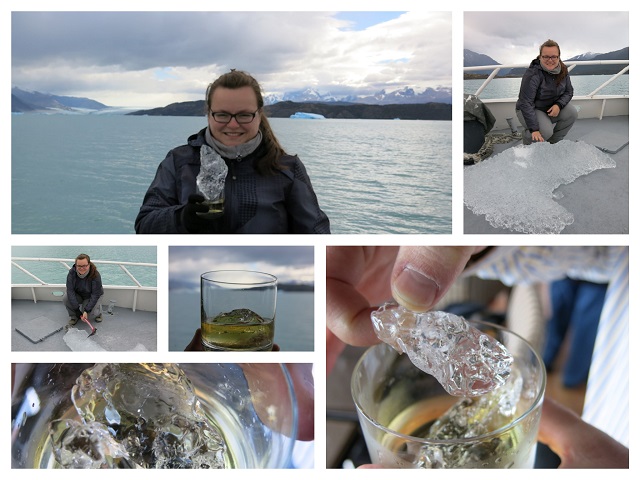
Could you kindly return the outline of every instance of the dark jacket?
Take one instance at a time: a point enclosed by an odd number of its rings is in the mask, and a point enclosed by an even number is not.
[[[516,106],[516,110],[520,110],[524,118],[528,128],[532,131],[538,131],[539,127],[535,112],[536,109],[546,112],[549,108],[555,104],[562,109],[569,103],[573,96],[573,88],[568,74],[557,84],[555,75],[544,70],[540,63],[540,59],[534,59],[524,74],[522,79],[519,96]]]
[[[254,161],[264,152],[262,144],[255,152],[239,160],[224,159],[229,169],[225,184],[225,196],[224,215],[212,224],[211,233],[330,233],[329,219],[320,208],[305,168],[297,156],[284,156],[279,160],[285,169],[270,175],[261,175],[254,169]],[[158,167],[156,175],[147,192],[135,223],[136,233],[188,233],[180,221],[181,212],[190,195],[196,192],[196,178],[200,168],[200,148],[204,143],[205,128],[188,138],[188,144],[172,149]]]
[[[85,311],[91,312],[103,294],[103,288],[100,274],[97,271],[95,278],[91,279],[88,274],[85,278],[78,277],[75,265],[71,267],[68,273],[66,282],[67,296],[71,305],[74,309],[78,309],[80,303],[88,299],[90,300],[85,307]]]

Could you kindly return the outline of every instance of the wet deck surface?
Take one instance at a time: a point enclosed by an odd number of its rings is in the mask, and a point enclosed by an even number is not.
[[[617,163],[615,168],[602,169],[580,177],[570,184],[561,186],[555,191],[562,193],[563,197],[555,200],[574,215],[574,223],[565,227],[560,234],[629,234],[629,144],[615,154],[607,153]],[[582,141],[598,146],[604,142],[609,149],[613,144],[622,144],[629,139],[629,116],[617,117],[606,117],[602,120],[594,119],[582,119],[577,121],[567,136],[566,140]],[[520,233],[511,230],[493,227],[482,215],[476,215],[464,206],[464,234],[516,234]],[[517,141],[508,144],[496,145],[492,156],[521,143]],[[505,131],[496,133],[509,133]]]
[[[34,343],[16,330],[30,323],[38,317],[44,317],[50,320],[46,323],[65,327],[68,322],[68,316],[65,308],[61,302],[40,301],[36,303],[30,300],[11,300],[11,351],[152,351],[157,351],[157,312],[135,311],[117,306],[113,308],[114,315],[103,314],[103,321],[98,323],[91,322],[97,329],[97,333],[89,338],[90,327],[79,320],[73,328],[77,332],[67,332],[66,327],[50,335],[38,343]],[[85,339],[86,343],[80,344],[78,339]],[[76,334],[68,336],[66,342],[64,336],[69,333]],[[43,321],[43,329],[49,328]],[[75,348],[70,348],[69,343]]]

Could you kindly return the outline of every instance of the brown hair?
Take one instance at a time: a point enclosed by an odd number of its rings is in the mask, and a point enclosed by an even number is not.
[[[89,255],[82,253],[76,257],[75,261],[82,260],[86,260],[89,264],[89,278],[92,279],[97,278],[95,277],[99,275],[96,265],[91,262]]]
[[[537,58],[540,59],[541,54],[544,47],[556,47],[558,50],[558,56],[560,57],[561,53],[559,44],[551,39],[549,39],[539,46],[539,54]],[[568,75],[568,70],[565,64],[559,59],[559,63],[561,67],[561,71],[556,77],[556,84],[559,85],[564,78]]]
[[[221,87],[231,89],[236,89],[248,86],[252,88],[256,96],[260,118],[260,129],[266,151],[265,155],[256,161],[255,166],[259,173],[264,174],[273,173],[283,167],[279,163],[280,157],[287,154],[275,136],[273,131],[263,110],[264,102],[260,86],[256,79],[246,72],[231,69],[231,71],[222,75],[209,85],[206,92],[206,96],[207,116],[211,107],[211,101],[212,95],[216,88]]]

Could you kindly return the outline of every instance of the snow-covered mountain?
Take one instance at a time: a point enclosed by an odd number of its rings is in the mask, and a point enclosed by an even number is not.
[[[407,86],[401,89],[391,91],[381,90],[373,94],[367,94],[335,95],[329,92],[324,94],[313,88],[308,88],[300,90],[287,92],[280,94],[271,94],[265,95],[264,99],[266,105],[271,105],[281,101],[304,102],[336,102],[359,103],[376,105],[397,104],[409,104],[435,102],[438,103],[451,103],[451,88],[441,87],[436,89],[428,88],[421,92],[417,92],[412,88]]]

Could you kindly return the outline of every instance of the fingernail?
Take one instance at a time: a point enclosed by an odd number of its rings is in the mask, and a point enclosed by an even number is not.
[[[425,310],[432,306],[439,290],[439,286],[433,279],[409,266],[407,266],[402,271],[395,281],[392,287],[395,298],[406,306],[418,311]]]

